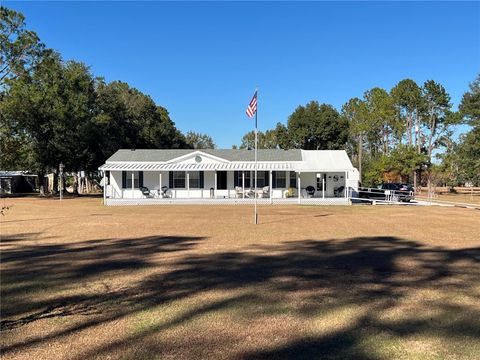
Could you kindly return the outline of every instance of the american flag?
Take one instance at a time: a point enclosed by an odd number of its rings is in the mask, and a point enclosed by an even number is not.
[[[255,114],[257,110],[257,91],[255,91],[255,93],[247,108],[246,113],[249,118],[252,118]]]

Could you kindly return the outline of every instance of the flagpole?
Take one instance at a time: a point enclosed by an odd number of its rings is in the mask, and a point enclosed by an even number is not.
[[[255,193],[254,200],[255,198],[254,207],[254,224],[258,224],[257,205],[257,153],[258,133],[257,127],[258,125],[257,119],[258,107],[258,87],[256,90],[256,101],[255,122],[255,163],[254,167],[255,171]]]

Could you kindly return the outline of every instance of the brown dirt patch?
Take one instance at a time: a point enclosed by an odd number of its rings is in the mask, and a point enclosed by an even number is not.
[[[10,208],[1,219],[1,297],[2,325],[0,340],[2,359],[129,359],[146,358],[205,359],[313,358],[358,359],[436,359],[440,358],[473,359],[480,353],[480,241],[478,236],[480,210],[432,207],[360,206],[340,207],[261,206],[259,226],[252,225],[253,209],[249,206],[151,206],[103,207],[100,199],[43,200],[32,198],[6,199]]]

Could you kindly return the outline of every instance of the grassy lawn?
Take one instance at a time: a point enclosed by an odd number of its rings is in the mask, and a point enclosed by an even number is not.
[[[260,225],[252,225],[253,209],[249,206],[169,206],[103,207],[99,199],[68,199],[62,201],[33,198],[7,199],[11,207],[1,219],[1,333],[2,359],[361,359],[480,359],[480,210],[436,207],[376,206],[324,207],[274,206],[260,207]]]
[[[450,202],[461,203],[467,204],[480,205],[480,194],[476,193],[472,195],[470,194],[463,193],[455,194],[451,194],[445,193],[447,194],[440,194],[436,196],[435,196],[434,200],[446,201]],[[417,199],[426,200],[428,200],[427,195],[425,194],[420,195],[422,196],[417,196]]]
[[[472,188],[458,187],[454,189],[458,192],[454,193],[450,192],[448,188],[440,187],[435,188],[435,195],[434,200],[446,201],[450,202],[470,204],[476,205],[480,205],[480,188]],[[417,199],[428,200],[428,192],[426,188],[422,188],[421,194],[417,194]]]

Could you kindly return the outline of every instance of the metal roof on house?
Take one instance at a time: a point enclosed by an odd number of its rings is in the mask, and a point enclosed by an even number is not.
[[[142,162],[116,162],[114,163],[107,163],[101,167],[101,170],[109,170],[149,171],[194,171],[237,170],[242,171],[255,170],[255,162],[240,162],[218,163],[164,163]],[[277,171],[294,170],[294,165],[290,162],[257,162],[257,170],[272,170]]]
[[[200,150],[194,149],[137,149],[133,150],[127,149],[120,149],[109,158],[106,162],[117,161],[128,161],[151,162],[164,162],[199,151],[230,161],[254,161],[254,150],[240,149],[204,149]],[[288,150],[268,149],[258,149],[258,161],[302,161],[301,150],[297,149]]]
[[[99,169],[104,170],[157,171],[204,171],[227,170],[254,170],[254,151],[239,149],[179,150],[117,150]],[[257,169],[280,171],[290,170],[299,172],[304,171],[348,171],[354,168],[345,150],[304,150],[296,149],[292,150],[266,149],[260,149],[258,153]],[[194,153],[203,153],[219,158],[219,162],[204,162],[198,163],[182,162],[182,158]]]
[[[354,168],[345,150],[302,150],[302,162],[301,169],[305,171],[312,170],[324,169],[328,169],[335,170],[335,169],[344,170],[354,169]]]

